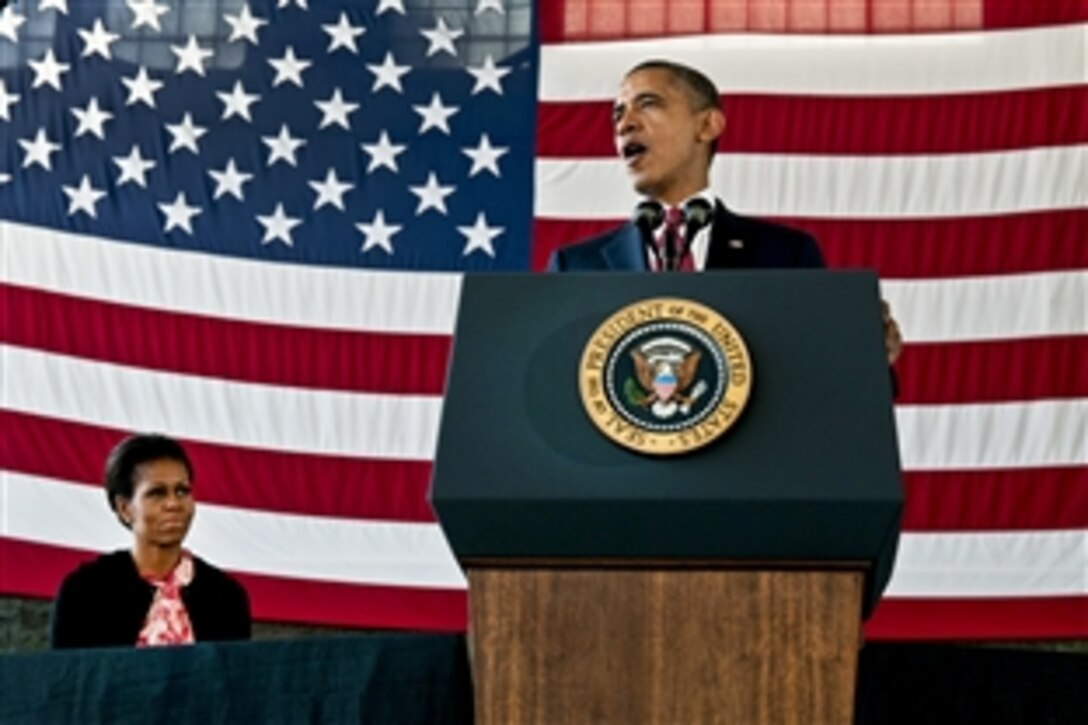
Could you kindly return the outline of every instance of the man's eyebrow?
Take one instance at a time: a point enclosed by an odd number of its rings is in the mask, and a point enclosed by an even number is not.
[[[633,104],[637,104],[642,101],[647,100],[655,100],[663,97],[660,93],[648,90],[640,92],[631,100]],[[616,101],[613,106],[612,113],[614,118],[621,114],[627,105],[622,101]]]

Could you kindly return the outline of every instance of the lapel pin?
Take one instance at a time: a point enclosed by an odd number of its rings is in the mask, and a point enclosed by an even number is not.
[[[741,249],[745,246],[743,240],[739,239],[731,239],[728,243],[729,247],[733,249]]]

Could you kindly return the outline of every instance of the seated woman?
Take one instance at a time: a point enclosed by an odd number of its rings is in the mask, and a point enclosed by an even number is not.
[[[133,533],[132,549],[112,552],[80,566],[65,578],[54,602],[51,625],[51,644],[54,648],[171,645],[213,640],[249,639],[251,625],[248,597],[243,587],[230,576],[188,552],[182,545],[194,516],[193,484],[194,470],[181,444],[162,435],[135,435],[124,440],[111,451],[105,467],[105,483],[108,502],[122,524]]]

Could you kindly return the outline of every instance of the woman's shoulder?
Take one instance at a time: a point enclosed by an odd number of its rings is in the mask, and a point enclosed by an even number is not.
[[[64,577],[57,591],[57,598],[70,602],[95,600],[101,597],[103,592],[112,592],[111,596],[122,597],[127,591],[136,596],[142,596],[146,585],[139,577],[129,552],[125,549],[100,555],[94,559],[82,563]]]
[[[251,612],[248,594],[242,584],[226,572],[194,555],[194,570],[192,582],[183,591],[197,638],[208,640],[245,640],[251,637]]]
[[[97,583],[104,579],[131,577],[135,570],[130,553],[124,549],[102,554],[96,558],[82,563],[65,577],[64,584]]]

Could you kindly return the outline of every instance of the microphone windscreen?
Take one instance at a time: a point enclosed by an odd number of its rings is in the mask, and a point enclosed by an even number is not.
[[[685,223],[689,229],[701,229],[711,222],[713,215],[713,208],[707,200],[700,198],[696,198],[687,202],[684,206]]]
[[[633,218],[634,223],[640,228],[651,232],[659,226],[664,221],[664,208],[660,203],[650,200],[641,202],[636,208]]]

